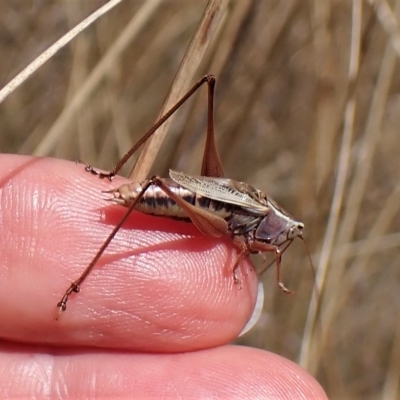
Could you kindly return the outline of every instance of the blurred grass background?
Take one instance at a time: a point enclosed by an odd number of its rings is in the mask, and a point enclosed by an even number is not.
[[[400,365],[400,321],[398,313],[400,301],[400,217],[400,141],[399,137],[400,107],[399,54],[392,49],[399,37],[398,27],[377,17],[381,5],[399,9],[399,1],[379,2],[376,9],[367,2],[355,2],[360,20],[360,54],[355,56],[360,66],[353,80],[348,77],[354,22],[353,2],[344,0],[325,2],[318,0],[232,0],[217,33],[190,85],[207,72],[217,75],[216,126],[218,144],[228,177],[250,183],[264,191],[306,225],[305,236],[316,265],[321,265],[320,258],[322,249],[327,260],[316,326],[303,337],[314,283],[302,242],[294,242],[283,258],[284,283],[296,292],[296,296],[286,296],[278,289],[273,268],[263,275],[266,296],[263,315],[254,329],[238,341],[242,344],[271,350],[298,362],[303,347],[302,364],[316,376],[332,399],[397,399],[399,395]],[[143,5],[144,1],[126,0],[104,16],[53,57],[0,105],[0,143],[2,152],[47,155],[71,160],[82,159],[107,171],[154,122],[167,95],[182,59],[207,5],[207,1],[165,0],[155,7],[144,27],[133,36],[120,56],[115,57],[90,96],[84,97],[82,90],[86,80]],[[106,2],[99,0],[82,1],[11,0],[0,2],[0,88],[6,84],[30,62],[76,24]],[[152,170],[163,177],[169,167],[195,174],[200,168],[206,117],[206,93],[205,89],[179,112]],[[345,165],[339,154],[347,148],[342,138],[345,129],[349,139],[349,169],[345,175],[343,202],[338,204],[337,228],[330,244],[326,234],[338,171]],[[59,123],[60,117],[77,98],[81,104],[72,117]],[[346,128],[346,110],[351,113],[352,103],[355,107],[353,130]],[[50,130],[58,135],[54,145],[46,143]]]

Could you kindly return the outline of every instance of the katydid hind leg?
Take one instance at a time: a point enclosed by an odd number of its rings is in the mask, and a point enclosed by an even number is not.
[[[206,210],[191,204],[177,195],[166,185],[162,179],[159,178],[154,182],[174,201],[184,210],[191,221],[204,235],[215,237],[220,237],[228,232],[228,224],[224,219]]]
[[[209,153],[212,155],[209,162],[207,162],[207,171],[215,175],[206,175],[209,176],[222,176],[223,172],[221,163],[219,160],[218,152],[216,150],[213,129],[213,99],[214,93],[215,77],[211,75],[206,75],[197,82],[173,107],[157,120],[154,124],[133,146],[121,159],[110,172],[103,172],[94,168],[88,164],[84,163],[86,171],[101,178],[106,178],[110,180],[116,175],[130,158],[157,130],[161,126],[206,82],[208,86],[208,97],[209,101],[208,112],[209,116],[208,123],[211,127],[211,133],[206,136],[211,138],[208,141]],[[211,110],[211,118],[210,115],[210,108]]]
[[[207,123],[206,142],[203,157],[201,172],[201,176],[216,177],[223,177],[224,175],[223,167],[220,158],[216,145],[215,141],[214,122],[214,100],[215,78],[214,76],[209,76],[208,82],[208,100],[207,119]]]

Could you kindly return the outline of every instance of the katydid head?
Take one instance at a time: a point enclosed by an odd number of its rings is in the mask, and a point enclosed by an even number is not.
[[[292,240],[296,238],[297,237],[302,237],[302,233],[304,228],[304,224],[302,222],[296,221],[293,220],[292,223],[293,224],[290,228],[287,234],[287,240]]]
[[[264,267],[259,271],[259,275],[262,275],[275,261],[277,265],[279,287],[286,293],[294,293],[287,289],[280,280],[279,275],[281,256],[287,249],[295,238],[300,238],[304,244],[315,282],[316,282],[316,275],[310,252],[303,236],[304,223],[294,220],[288,213],[268,198],[268,212],[257,227],[254,237],[258,241],[270,244],[275,247],[278,257],[268,265]],[[316,285],[315,290],[318,299],[319,297],[319,291]]]

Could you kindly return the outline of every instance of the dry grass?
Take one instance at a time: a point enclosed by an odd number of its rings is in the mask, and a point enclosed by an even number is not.
[[[303,338],[313,286],[312,277],[301,241],[284,254],[284,282],[298,294],[285,297],[277,288],[272,269],[264,275],[266,298],[264,313],[257,326],[240,341],[244,344],[267,349],[303,363],[319,380],[332,398],[397,398],[399,391],[400,357],[399,290],[400,236],[400,154],[399,135],[400,109],[398,59],[399,30],[387,8],[400,9],[395,3],[335,0],[330,2],[293,0],[277,1],[241,0],[232,2],[197,70],[193,67],[188,73],[187,86],[209,71],[217,75],[216,126],[219,146],[226,170],[230,177],[248,182],[262,189],[306,224],[306,238],[318,266],[322,293],[316,325],[310,316],[307,335]],[[0,105],[1,144],[3,152],[50,155],[72,160],[79,158],[107,170],[155,120],[177,72],[181,61],[201,19],[207,2],[164,1],[150,12],[139,30],[130,27],[144,2],[127,0],[104,16],[56,54]],[[80,2],[38,0],[29,2],[0,2],[0,51],[3,56],[0,66],[0,88],[8,82],[32,60],[85,17],[106,2],[98,0]],[[173,123],[153,170],[162,175],[169,166],[190,173],[199,172],[206,112],[204,93],[182,110]],[[56,139],[49,141],[49,131]]]

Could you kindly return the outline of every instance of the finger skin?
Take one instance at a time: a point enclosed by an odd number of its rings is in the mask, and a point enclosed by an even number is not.
[[[325,394],[317,382],[297,365],[276,355],[260,350],[229,345],[208,349],[228,342],[235,337],[251,314],[257,289],[257,279],[249,263],[244,259],[240,268],[241,287],[233,284],[232,273],[235,250],[230,240],[214,240],[203,236],[190,224],[134,213],[82,287],[82,292],[70,299],[67,311],[58,322],[52,318],[55,306],[71,280],[76,279],[124,212],[122,208],[103,204],[100,191],[108,189],[112,185],[84,173],[81,166],[62,161],[2,155],[1,159],[0,182],[0,226],[2,263],[0,267],[0,339],[0,398],[20,397],[107,398],[233,398],[326,399]],[[123,183],[122,179],[116,179],[113,185]],[[187,353],[176,352],[204,349]]]
[[[237,252],[230,238],[215,239],[202,235],[192,224],[134,212],[81,287],[81,292],[70,297],[66,311],[57,322],[53,317],[57,304],[71,282],[79,277],[113,228],[124,214],[127,209],[103,201],[104,196],[101,192],[126,182],[118,177],[111,183],[86,173],[82,165],[60,160],[4,155],[1,157],[0,186],[0,226],[2,263],[0,267],[0,305],[0,337],[11,341],[64,346],[88,346],[158,352],[181,352],[217,346],[232,341],[242,329],[252,312],[257,291],[257,277],[249,262],[242,259],[239,270],[240,284],[234,284],[232,270]]]
[[[260,350],[236,346],[228,346],[188,353],[176,354],[126,354],[121,352],[89,351],[75,351],[73,356],[59,349],[34,348],[35,355],[31,354],[32,348],[14,345],[8,347],[7,360],[0,363],[0,398],[22,397],[103,398],[119,398],[210,399],[323,399],[327,398],[319,384],[306,372],[293,363],[279,356]]]

